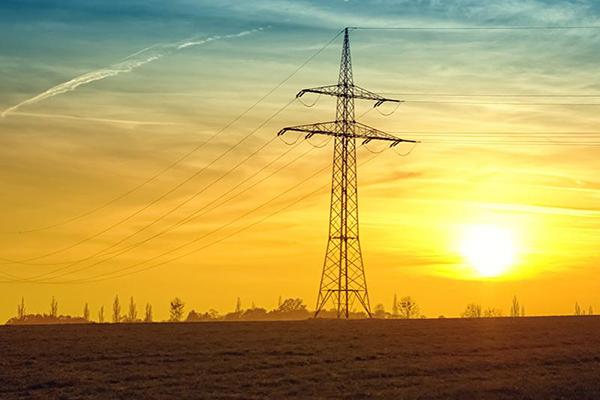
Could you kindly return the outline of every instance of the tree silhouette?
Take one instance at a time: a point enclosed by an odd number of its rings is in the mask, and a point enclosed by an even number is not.
[[[58,303],[55,298],[54,295],[51,300],[50,307],[50,316],[54,318],[57,318],[58,314]]]
[[[25,311],[26,313],[24,297],[22,297],[20,304],[17,305],[17,319],[22,320],[26,319],[25,318]]]
[[[266,309],[258,307],[254,307],[252,308],[244,311],[241,317],[241,319],[248,320],[264,320],[268,318],[268,314]]]
[[[306,308],[306,306],[300,298],[295,299],[291,298],[289,299],[285,299],[277,309],[267,312],[267,319],[283,320],[306,319],[311,315]],[[260,308],[255,314],[242,314],[241,318],[246,319],[253,318],[259,316],[261,320],[264,316]]]
[[[510,316],[513,317],[519,317],[520,315],[521,308],[520,307],[519,302],[516,296],[514,296],[512,300],[512,302],[510,312]]]
[[[523,317],[525,317],[525,309],[524,305],[521,305],[521,312],[520,316]]]
[[[588,311],[588,315],[593,315],[593,309],[591,305],[590,304]]]
[[[409,319],[413,318],[417,318],[419,315],[419,308],[415,301],[409,296],[405,296],[400,301],[400,314],[401,318]]]
[[[131,296],[129,305],[127,318],[128,322],[135,322],[137,319],[137,306],[134,300]]]
[[[306,310],[306,305],[303,304],[303,300],[299,298],[293,299],[295,298],[288,298],[290,299],[285,299],[281,305],[279,306],[278,310],[282,312],[294,312],[299,311]]]
[[[581,309],[581,308],[578,303],[577,301],[575,304],[575,314],[576,316],[580,316],[582,314]]]
[[[147,303],[145,307],[145,311],[144,322],[149,323],[153,322],[153,320],[152,307],[150,303]]]
[[[211,321],[218,320],[222,318],[217,311],[211,308],[208,312],[204,313],[199,313],[192,309],[188,314],[187,319],[186,317],[186,322]],[[263,310],[258,308],[255,310]]]
[[[104,315],[104,306],[101,306],[98,312],[98,321],[99,323],[103,323],[105,322]]]
[[[119,323],[121,320],[121,308],[119,299],[118,295],[116,295],[113,304],[113,310],[112,319],[113,323]]]
[[[242,305],[241,300],[238,296],[237,299],[235,311],[235,313],[241,313],[242,311]]]
[[[468,304],[465,310],[462,314],[461,316],[464,318],[481,318],[482,314],[482,312],[481,305],[473,303],[469,303],[471,304]]]
[[[386,314],[385,308],[383,304],[377,304],[375,307],[373,314],[373,317],[379,319],[385,319],[387,316],[387,312]]]
[[[489,307],[484,311],[483,316],[487,318],[491,318],[502,317],[502,312],[500,309]]]
[[[185,304],[177,297],[170,302],[170,321],[173,322],[177,322],[181,321],[183,315],[184,309]]]
[[[399,314],[399,306],[397,296],[397,294],[394,294],[394,296],[392,308],[392,317],[394,318],[398,318]]]
[[[89,321],[90,317],[90,313],[88,303],[85,303],[83,311],[83,318],[88,321]]]

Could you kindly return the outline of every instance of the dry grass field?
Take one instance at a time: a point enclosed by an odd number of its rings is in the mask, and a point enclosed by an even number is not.
[[[400,320],[207,323],[44,326],[0,326],[0,399],[256,399],[309,398],[462,399],[600,399],[600,317],[550,317],[546,318],[488,319],[471,320],[451,319],[404,321]]]

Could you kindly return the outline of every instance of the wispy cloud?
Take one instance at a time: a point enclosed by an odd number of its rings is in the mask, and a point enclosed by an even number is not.
[[[58,95],[73,91],[79,87],[90,83],[125,73],[128,73],[144,65],[155,61],[172,53],[189,47],[196,46],[219,40],[234,38],[245,36],[262,30],[264,28],[257,28],[240,32],[235,34],[211,36],[207,38],[199,40],[188,40],[175,43],[156,45],[151,46],[134,53],[130,55],[123,60],[108,67],[86,73],[76,77],[70,80],[57,85],[37,95],[4,110],[0,115],[3,118],[24,106],[36,103]]]
[[[183,123],[164,121],[153,121],[149,120],[147,121],[135,120],[93,117],[73,115],[58,114],[38,113],[18,112],[13,112],[13,115],[18,116],[41,118],[63,119],[85,121],[99,122],[115,124],[134,125],[163,125],[167,126],[180,125],[187,125]]]

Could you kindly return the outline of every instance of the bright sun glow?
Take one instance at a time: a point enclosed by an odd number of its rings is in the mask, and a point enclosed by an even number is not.
[[[494,225],[472,225],[465,231],[460,244],[460,252],[465,259],[477,272],[480,276],[487,277],[496,277],[506,272],[509,267],[514,264],[517,252],[513,236],[511,231]]]

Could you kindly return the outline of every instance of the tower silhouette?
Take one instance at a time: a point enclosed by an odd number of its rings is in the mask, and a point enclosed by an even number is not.
[[[317,299],[315,318],[331,303],[335,309],[338,318],[347,318],[356,300],[370,317],[371,311],[359,237],[358,197],[356,157],[356,139],[360,139],[364,145],[371,141],[388,141],[391,148],[402,142],[417,142],[399,138],[355,121],[354,99],[375,100],[374,108],[386,102],[402,102],[383,97],[354,85],[349,40],[349,28],[345,28],[338,84],[300,90],[296,97],[300,97],[306,93],[314,93],[337,97],[336,120],[306,125],[287,127],[279,131],[278,136],[290,131],[305,133],[306,140],[317,134],[334,136],[334,145],[328,242]]]

